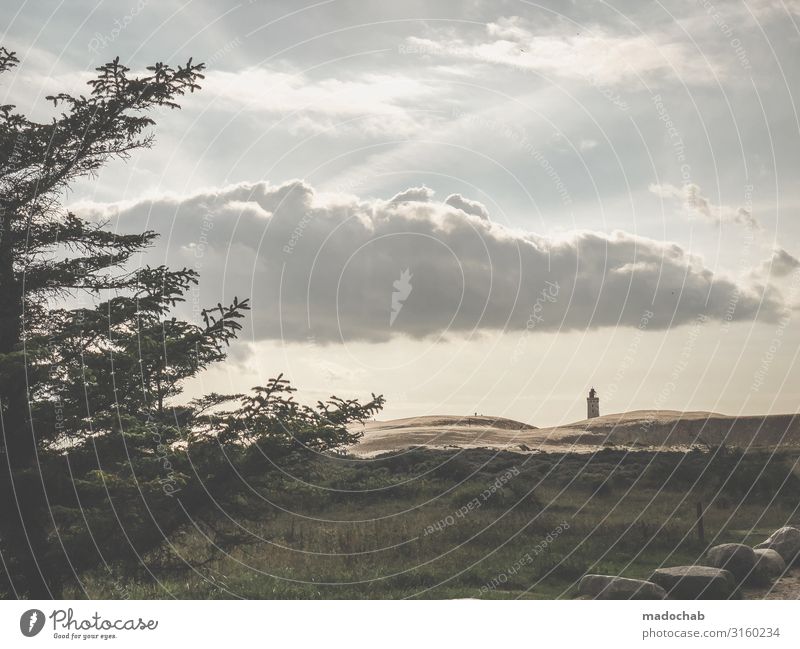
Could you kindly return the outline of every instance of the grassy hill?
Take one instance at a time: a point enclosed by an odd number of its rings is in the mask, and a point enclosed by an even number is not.
[[[599,447],[595,453],[519,453],[490,449],[415,449],[367,458],[320,456],[308,463],[248,479],[255,497],[249,520],[220,519],[218,533],[244,533],[249,541],[227,555],[213,551],[213,530],[192,528],[172,538],[158,551],[145,556],[139,569],[113,566],[81,576],[86,590],[70,593],[73,597],[144,598],[568,598],[574,596],[576,580],[589,571],[643,578],[660,565],[679,565],[699,561],[709,544],[738,541],[757,542],[785,523],[797,523],[800,482],[796,469],[800,451],[742,451],[720,448],[713,452],[629,450]],[[695,509],[699,501],[705,509],[706,542],[697,539]]]

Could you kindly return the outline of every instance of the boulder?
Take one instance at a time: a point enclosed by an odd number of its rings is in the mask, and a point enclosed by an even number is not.
[[[651,581],[661,586],[671,599],[727,599],[735,597],[736,585],[733,575],[727,570],[715,567],[699,566],[680,566],[676,567],[657,569],[650,578]]]
[[[771,549],[776,551],[781,557],[787,565],[791,565],[800,554],[800,529],[786,526],[781,528],[776,531],[764,542],[755,546],[758,549]]]
[[[754,577],[756,582],[764,584],[769,583],[783,574],[786,568],[784,560],[775,550],[769,549],[756,549],[754,552],[756,559],[754,570]]]
[[[584,576],[579,583],[579,595],[588,599],[611,600],[657,600],[666,599],[666,593],[662,587],[649,581],[612,576],[590,574]]]
[[[712,547],[707,553],[707,560],[710,566],[727,570],[732,573],[737,583],[743,583],[747,580],[753,578],[753,572],[756,561],[755,553],[752,548],[744,544],[732,543],[727,543]]]

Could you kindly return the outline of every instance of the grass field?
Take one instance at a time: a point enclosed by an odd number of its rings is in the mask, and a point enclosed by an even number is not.
[[[440,451],[417,449],[369,460],[328,457],[305,463],[290,476],[272,472],[250,481],[257,503],[252,520],[220,523],[228,528],[248,531],[254,540],[227,554],[214,552],[203,530],[190,527],[144,561],[137,570],[112,568],[83,575],[85,593],[76,590],[67,596],[102,598],[464,598],[573,598],[576,581],[587,571],[644,578],[660,565],[695,563],[710,544],[732,541],[756,542],[787,522],[797,522],[800,496],[799,453],[718,449],[677,452],[629,451],[607,448],[593,454],[520,454],[482,449]],[[696,525],[696,503],[704,507],[705,542],[699,540]]]

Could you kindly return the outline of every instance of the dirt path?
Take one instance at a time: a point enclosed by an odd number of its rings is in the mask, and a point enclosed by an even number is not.
[[[789,600],[795,600],[800,599],[800,567],[792,569],[770,587],[757,589],[748,589],[745,593],[745,599]]]

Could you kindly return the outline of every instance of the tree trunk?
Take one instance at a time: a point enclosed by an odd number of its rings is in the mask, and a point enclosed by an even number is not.
[[[21,346],[23,324],[22,283],[15,275],[12,230],[13,220],[10,214],[3,213],[0,234],[0,363],[0,407],[2,407],[3,441],[7,451],[14,449],[15,462],[23,462],[23,466],[29,466],[33,459],[31,443],[24,439],[29,433],[26,423],[28,410],[25,369]]]
[[[28,416],[28,396],[26,384],[25,361],[22,350],[23,310],[22,282],[15,275],[12,233],[13,219],[6,212],[2,217],[0,236],[0,420],[2,432],[0,455],[0,541],[2,545],[3,563],[0,568],[5,574],[5,587],[11,595],[39,599],[52,597],[47,577],[48,538],[46,521],[48,513],[42,477],[38,474],[36,437]]]
[[[6,466],[0,474],[2,494],[2,521],[1,525],[4,565],[0,570],[6,573],[0,587],[7,591],[9,596],[33,599],[50,599],[59,595],[58,578],[52,571],[51,550],[48,546],[47,526],[45,525],[46,503],[40,477],[28,471],[15,471],[10,473]]]

